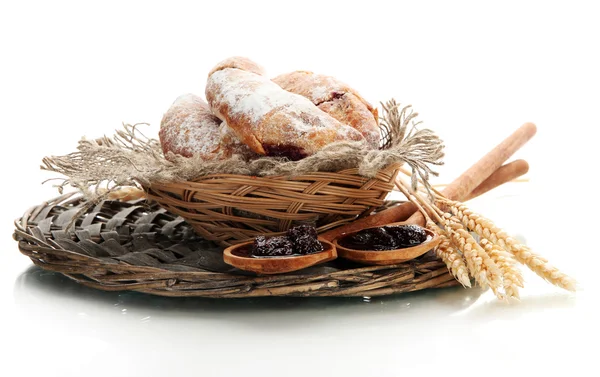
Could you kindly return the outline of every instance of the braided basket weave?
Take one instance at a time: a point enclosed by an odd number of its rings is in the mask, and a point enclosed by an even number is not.
[[[43,269],[58,272],[86,286],[109,291],[130,290],[165,296],[196,296],[220,298],[271,296],[378,296],[432,288],[453,286],[460,284],[449,274],[445,265],[431,252],[409,262],[387,266],[360,266],[340,259],[293,273],[270,276],[258,276],[234,269],[223,262],[222,249],[201,238],[184,219],[152,202],[141,200],[129,202],[104,201],[88,209],[80,195],[70,193],[31,208],[17,221],[14,236],[21,252]],[[372,200],[373,206],[381,200]]]
[[[146,187],[147,197],[155,201],[170,212],[182,217],[204,238],[225,246],[250,240],[258,235],[274,236],[282,234],[294,225],[303,223],[315,226],[320,233],[367,215],[383,204],[385,198],[394,187],[394,181],[402,164],[393,164],[380,171],[372,179],[359,176],[358,169],[348,169],[333,173],[317,172],[291,177],[282,176],[252,177],[242,175],[218,174],[202,177],[192,182],[157,184]]]

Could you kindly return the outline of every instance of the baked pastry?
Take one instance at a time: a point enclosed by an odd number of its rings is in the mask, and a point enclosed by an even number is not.
[[[372,148],[378,148],[380,141],[380,132],[378,124],[378,111],[355,91],[346,84],[332,77],[307,71],[297,71],[283,74],[273,79],[274,82],[287,91],[304,96],[321,109],[342,123],[351,126],[362,134]]]
[[[168,152],[187,157],[198,155],[205,160],[215,160],[228,158],[234,153],[241,153],[244,149],[248,150],[230,130],[225,123],[212,114],[208,104],[199,97],[192,94],[186,94],[177,98],[169,109],[164,115],[160,125],[159,137],[164,154],[168,157]]]
[[[226,59],[220,62],[214,67],[211,70],[208,75],[209,78],[214,72],[227,68],[236,68],[245,71],[254,73],[258,75],[264,76],[265,72],[264,68],[251,60],[245,57],[238,56],[234,56]]]
[[[221,143],[221,147],[220,149],[221,153],[219,157],[221,159],[228,158],[235,154],[243,157],[244,159],[249,160],[255,159],[261,156],[254,152],[245,144],[240,140],[232,129],[223,121],[219,129]]]
[[[235,57],[218,64],[211,72],[206,84],[206,97],[213,113],[228,124],[242,142],[249,146],[253,151],[261,155],[286,157],[292,160],[297,160],[313,154],[328,144],[338,141],[364,141],[362,134],[349,126],[343,124],[321,110],[305,97],[286,91],[266,77],[256,73],[255,64],[249,64],[248,60],[237,62]],[[253,68],[250,72],[245,70],[248,65]]]

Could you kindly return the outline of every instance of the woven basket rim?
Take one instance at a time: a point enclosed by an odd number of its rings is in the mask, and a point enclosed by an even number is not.
[[[240,174],[220,173],[207,174],[190,180],[180,180],[164,182],[162,181],[157,181],[146,184],[141,184],[142,186],[163,185],[187,183],[193,183],[209,179],[217,179],[221,178],[224,179],[231,178],[265,180],[301,180],[313,176],[324,176],[340,174],[358,174],[359,169],[355,167],[336,171],[317,171],[304,173],[296,175],[282,175],[284,174],[267,176],[247,175]],[[378,172],[386,172],[400,169],[406,163],[402,162],[395,162],[397,163],[392,163],[383,168],[378,170]],[[370,178],[367,176],[362,176],[366,179]]]

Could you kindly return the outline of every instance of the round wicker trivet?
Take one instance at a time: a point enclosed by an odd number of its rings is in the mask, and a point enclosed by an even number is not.
[[[19,250],[41,268],[58,272],[86,286],[109,291],[129,290],[164,296],[197,296],[219,298],[270,296],[377,296],[425,289],[454,286],[460,284],[449,274],[445,265],[431,252],[410,262],[388,266],[361,266],[340,259],[300,271],[281,275],[257,276],[230,267],[223,262],[222,249],[197,235],[185,221],[155,203],[142,200],[129,202],[104,201],[86,211],[82,211],[84,200],[79,194],[69,193],[31,208],[16,223],[14,237],[18,242]]]

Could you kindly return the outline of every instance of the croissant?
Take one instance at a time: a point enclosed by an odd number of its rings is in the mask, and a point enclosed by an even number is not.
[[[322,75],[307,71],[296,71],[278,76],[272,80],[287,91],[304,96],[321,109],[342,123],[352,127],[361,133],[372,148],[378,148],[380,141],[380,132],[378,124],[378,111],[354,90],[342,82],[330,76]]]
[[[261,155],[286,157],[292,160],[297,160],[313,154],[328,144],[338,141],[364,141],[362,134],[353,128],[340,122],[314,105],[311,101],[300,95],[286,91],[263,75],[258,65],[246,59],[234,57],[219,63],[210,73],[207,81],[205,94],[209,105],[215,115],[227,123],[243,143],[249,146],[251,150]]]
[[[164,153],[168,159],[169,152],[186,157],[197,155],[204,160],[218,160],[228,158],[233,154],[249,152],[249,148],[241,143],[235,135],[224,122],[212,114],[208,104],[199,97],[193,94],[186,94],[177,98],[162,118],[159,134],[160,143]]]

